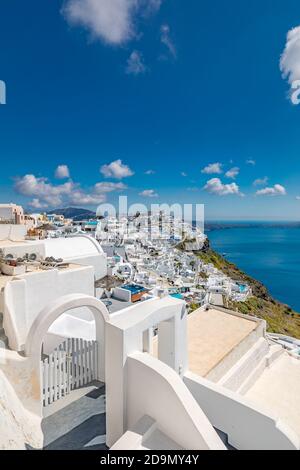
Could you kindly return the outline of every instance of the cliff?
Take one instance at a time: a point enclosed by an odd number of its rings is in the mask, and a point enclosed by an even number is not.
[[[300,339],[300,315],[290,307],[278,301],[271,296],[266,288],[262,283],[251,277],[242,271],[234,264],[227,260],[219,254],[212,250],[208,242],[204,249],[195,253],[206,263],[212,263],[215,267],[234,280],[244,282],[250,285],[254,295],[245,302],[238,302],[226,301],[226,307],[233,310],[237,310],[241,313],[254,316],[266,320],[267,324],[267,328],[269,332],[288,335]]]

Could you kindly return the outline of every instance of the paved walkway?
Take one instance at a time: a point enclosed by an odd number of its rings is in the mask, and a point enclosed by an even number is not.
[[[105,395],[105,386],[101,384],[88,391],[88,393],[77,400],[72,402],[65,407],[45,418],[42,423],[42,427],[45,438],[44,450],[107,450],[105,443],[106,432]]]

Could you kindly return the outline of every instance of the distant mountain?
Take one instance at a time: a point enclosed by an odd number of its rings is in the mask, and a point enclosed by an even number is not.
[[[64,208],[52,210],[49,214],[53,214],[62,215],[66,218],[71,218],[75,221],[85,220],[90,219],[96,218],[96,213],[90,210],[80,208],[76,208],[71,207],[67,208]]]

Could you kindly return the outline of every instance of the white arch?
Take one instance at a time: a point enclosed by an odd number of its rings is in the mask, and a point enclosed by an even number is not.
[[[42,344],[44,338],[49,328],[59,316],[68,311],[80,307],[86,307],[90,309],[94,315],[96,326],[96,338],[98,342],[98,352],[99,358],[98,362],[99,366],[98,373],[98,380],[105,381],[105,323],[110,321],[108,311],[104,303],[94,297],[82,294],[70,294],[59,298],[52,302],[41,311],[33,323],[28,334],[25,347],[25,353],[27,357],[30,357],[37,361],[39,367]]]
[[[85,234],[70,234],[67,238],[79,238],[79,237],[88,239],[95,247],[97,250],[99,254],[104,254],[104,252],[101,246],[97,240],[96,240],[90,236]]]

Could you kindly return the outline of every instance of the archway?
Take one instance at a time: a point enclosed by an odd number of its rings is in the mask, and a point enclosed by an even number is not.
[[[110,319],[106,306],[99,300],[94,297],[81,294],[72,294],[58,298],[41,311],[30,328],[25,347],[25,354],[31,361],[36,383],[36,390],[39,396],[39,413],[42,420],[42,428],[45,446],[53,440],[54,435],[59,439],[50,445],[58,446],[63,444],[65,440],[74,441],[79,449],[82,442],[78,442],[78,436],[77,427],[73,429],[73,423],[77,421],[84,429],[80,435],[80,439],[89,439],[95,433],[105,440],[106,417],[105,410],[105,362],[105,328]],[[46,389],[43,382],[41,362],[41,352],[44,339],[51,325],[64,313],[86,306],[91,312],[95,320],[97,349],[97,356],[96,379],[92,382],[103,383],[98,387],[96,394],[89,401],[88,410],[86,401],[91,392],[87,393],[93,384],[81,386],[82,393],[78,396],[75,392],[75,400],[64,402],[65,398],[61,400],[61,405],[56,415],[54,410],[53,419],[44,413],[46,409],[43,405],[43,387],[45,394]],[[57,415],[60,426],[56,424]],[[70,407],[72,407],[72,417],[70,413]],[[58,415],[65,410],[65,414]],[[57,427],[57,431],[53,435],[53,432]],[[82,400],[84,405],[82,410]],[[60,404],[60,396],[58,399]]]
[[[74,309],[82,307],[87,307],[93,314],[96,326],[96,339],[98,343],[98,379],[105,383],[105,323],[109,321],[109,313],[104,303],[94,297],[89,296],[82,294],[70,294],[72,295],[63,296],[55,300],[42,310],[34,321],[30,329],[25,346],[25,354],[32,359],[38,372],[40,365],[40,358],[43,340],[50,327],[62,314]]]

